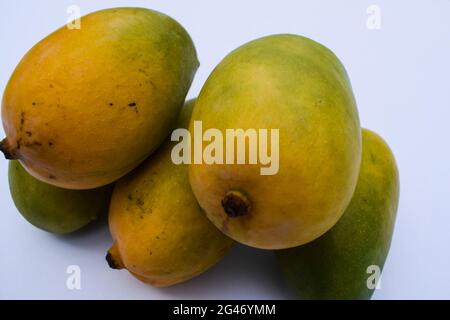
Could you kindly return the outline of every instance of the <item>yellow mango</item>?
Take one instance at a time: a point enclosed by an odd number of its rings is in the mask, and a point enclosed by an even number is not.
[[[57,186],[70,189],[87,189],[109,184],[132,170],[153,152],[168,134],[176,119],[199,64],[192,40],[180,24],[164,14],[143,8],[116,8],[96,12],[80,18],[80,29],[61,28],[38,43],[26,54],[16,68],[7,85],[2,102],[2,114],[3,124],[7,137],[0,143],[0,148],[8,159],[18,159],[29,173],[41,181]]]
[[[249,134],[244,145],[246,163],[194,163],[189,166],[189,176],[192,189],[200,205],[214,224],[234,240],[254,247],[266,249],[281,249],[301,245],[315,239],[330,229],[339,219],[350,201],[357,182],[361,156],[361,132],[357,107],[345,69],[339,60],[329,49],[314,41],[300,36],[283,34],[270,36],[252,41],[235,50],[222,60],[209,77],[200,93],[191,119],[190,131],[201,121],[203,130],[216,129],[226,138],[228,130],[279,130],[279,140],[258,138],[259,148],[266,143],[271,151],[279,150],[278,170],[270,175],[262,175],[261,155],[257,164],[251,164],[248,159],[251,152]],[[203,143],[203,155],[210,145]],[[231,145],[238,145],[235,138]]]
[[[166,287],[189,279],[203,272],[219,261],[230,248],[233,241],[220,232],[207,218],[199,206],[190,188],[186,165],[175,165],[171,158],[171,151],[174,143],[168,141],[151,157],[137,169],[119,181],[114,190],[109,213],[109,225],[114,244],[107,254],[107,260],[111,268],[120,269],[125,268],[141,281],[159,287]],[[179,127],[187,127],[193,104],[191,100],[182,111],[179,122]]]

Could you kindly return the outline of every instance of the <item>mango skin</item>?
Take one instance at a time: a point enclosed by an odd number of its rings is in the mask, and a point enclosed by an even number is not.
[[[59,188],[42,182],[29,175],[18,161],[10,161],[8,173],[10,191],[14,202],[18,210],[27,221],[37,227],[48,232],[58,234],[67,234],[78,230],[104,214],[107,214],[114,185],[110,185],[95,189],[87,190],[71,190]]]
[[[6,88],[2,103],[2,119],[7,138],[2,142],[0,147],[8,158],[19,159],[29,173],[43,182],[69,189],[87,189],[109,184],[133,169],[158,147],[173,126],[199,64],[192,40],[182,26],[168,16],[151,10],[139,8],[116,8],[96,12],[81,18],[81,30],[71,30],[64,27],[53,33],[34,46],[24,57],[15,70]]]
[[[106,257],[112,268],[125,268],[138,279],[148,284],[159,287],[167,287],[187,280],[203,272],[219,261],[230,248],[233,241],[221,233],[206,217],[199,206],[190,188],[186,165],[174,165],[171,159],[171,151],[174,143],[167,141],[158,151],[137,169],[119,181],[114,191],[109,214],[109,225],[114,244]],[[190,100],[183,109],[177,127],[187,128],[194,101]]]
[[[189,169],[190,183],[200,205],[214,224],[234,240],[250,246],[266,249],[280,249],[293,247],[312,241],[330,229],[342,215],[350,200],[356,185],[361,155],[361,132],[357,110],[350,84],[343,66],[332,52],[318,43],[300,36],[284,34],[265,37],[246,44],[229,54],[215,69],[206,82],[200,93],[191,120],[191,131],[195,120],[202,121],[203,132],[210,128],[218,128],[225,138],[225,129],[279,129],[279,171],[276,175],[260,176],[260,165],[190,164]],[[243,193],[250,203],[250,213],[239,217],[228,217],[221,203],[230,190]]]
[[[306,245],[286,250],[276,251],[283,274],[288,282],[294,287],[301,298],[310,299],[370,299],[374,291],[367,287],[367,280],[371,274],[366,272],[369,265],[377,265],[382,270],[390,247],[395,221],[399,198],[399,175],[394,156],[386,143],[375,133],[364,129],[362,135],[363,148],[361,169],[357,186],[351,202],[343,216],[333,228],[320,238]]]

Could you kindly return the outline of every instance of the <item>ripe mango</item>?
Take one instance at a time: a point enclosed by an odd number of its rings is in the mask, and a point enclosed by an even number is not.
[[[266,249],[279,249],[297,246],[313,240],[329,230],[342,215],[350,200],[356,185],[361,155],[361,132],[356,104],[346,72],[339,60],[331,51],[314,41],[300,36],[284,34],[265,37],[246,44],[229,54],[215,69],[209,77],[199,95],[191,120],[190,131],[195,126],[194,121],[202,121],[203,129],[217,128],[225,138],[227,129],[279,129],[279,144],[270,147],[279,147],[279,172],[273,175],[261,175],[260,165],[244,164],[191,164],[188,169],[192,189],[200,205],[214,224],[233,239],[250,246]],[[250,152],[248,142],[245,147],[247,156]]]
[[[333,228],[320,238],[306,245],[276,252],[284,275],[287,280],[297,291],[301,298],[312,299],[370,299],[374,291],[375,282],[368,278],[372,276],[379,276],[385,262],[389,249],[394,227],[399,197],[399,176],[394,156],[386,143],[375,133],[364,129],[362,135],[362,160],[358,183],[350,204],[343,216]]]
[[[38,43],[26,54],[16,68],[5,89],[2,104],[3,125],[7,136],[0,144],[0,148],[8,159],[18,159],[30,174],[42,181],[60,187],[72,189],[87,189],[109,184],[132,170],[155,150],[169,133],[176,119],[199,64],[192,40],[182,26],[168,16],[151,10],[139,8],[116,8],[96,12],[80,18],[80,29],[70,29],[63,27]]]
[[[109,214],[109,224],[114,243],[107,255],[107,260],[110,266],[117,269],[125,268],[141,281],[159,287],[166,287],[189,279],[203,272],[220,260],[232,245],[233,241],[221,233],[206,217],[199,206],[190,188],[186,165],[175,165],[171,158],[172,143],[168,141],[151,157],[137,169],[119,181],[114,191]],[[190,100],[183,109],[178,125],[183,128],[187,127],[194,102]]]
[[[83,227],[93,220],[97,219],[101,215],[107,213],[112,192],[114,186],[110,185],[90,190],[71,190],[59,188],[42,182],[29,175],[18,161],[10,161],[8,171],[10,192],[17,209],[28,222],[41,229],[52,233],[61,234],[65,234],[73,232]]]

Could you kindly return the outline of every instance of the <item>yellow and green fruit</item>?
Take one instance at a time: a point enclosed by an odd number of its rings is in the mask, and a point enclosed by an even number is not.
[[[172,162],[171,151],[174,143],[167,141],[157,152],[134,171],[119,181],[114,191],[109,212],[109,226],[114,243],[107,255],[107,261],[112,268],[119,269],[126,268],[133,276],[146,283],[159,287],[166,287],[189,279],[203,272],[219,261],[230,248],[233,241],[220,232],[206,217],[199,206],[190,188],[186,165],[177,165]],[[177,127],[187,127],[194,103],[190,100],[183,109]]]
[[[386,143],[377,134],[363,128],[362,139],[362,161],[357,186],[350,204],[342,217],[334,227],[319,239],[300,247],[276,251],[282,271],[288,283],[292,285],[300,297],[306,299],[370,299],[385,262],[390,247],[395,221],[399,198],[399,175],[394,156]]]
[[[256,248],[277,249],[293,247],[312,241],[327,231],[338,221],[348,204],[355,189],[361,159],[361,132],[357,109],[350,83],[345,70],[338,58],[328,49],[314,41],[300,36],[284,34],[265,37],[243,45],[224,58],[208,78],[200,93],[191,120],[191,132],[195,121],[202,121],[203,130],[217,128],[225,138],[227,129],[279,129],[279,144],[272,140],[271,148],[279,148],[279,172],[273,175],[261,175],[259,165],[247,164],[190,164],[189,169],[190,184],[200,205],[214,224],[234,240]],[[246,154],[250,152],[247,143]]]
[[[16,68],[7,85],[2,102],[2,114],[3,124],[7,137],[0,143],[0,148],[8,159],[18,159],[29,173],[43,182],[68,189],[85,189],[94,188],[111,183],[132,170],[153,152],[169,133],[174,124],[199,64],[194,46],[190,37],[180,24],[162,13],[142,8],[116,8],[96,12],[81,18],[79,30],[63,27],[42,40],[27,53]]]

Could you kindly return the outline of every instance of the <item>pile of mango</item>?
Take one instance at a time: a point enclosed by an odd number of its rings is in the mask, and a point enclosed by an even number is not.
[[[113,242],[106,256],[109,266],[115,269],[126,269],[139,280],[158,287],[171,286],[199,275],[218,262],[236,242],[275,252],[283,275],[303,299],[369,299],[375,289],[368,285],[368,268],[375,266],[382,269],[390,247],[399,197],[399,175],[394,156],[385,142],[375,133],[361,128],[356,104],[346,71],[336,56],[323,45],[302,36],[283,34],[267,36],[242,45],[223,59],[207,79],[197,99],[184,102],[199,65],[194,44],[185,29],[173,19],[159,12],[141,8],[115,8],[96,12],[81,18],[81,29],[74,30],[63,27],[36,44],[22,59],[9,80],[2,99],[2,118],[6,137],[0,144],[1,151],[10,162],[9,181],[12,197],[19,212],[36,227],[57,234],[75,232],[103,214],[109,214],[109,226]],[[175,144],[170,134],[177,128],[192,129],[197,121],[224,134],[227,129],[279,129],[279,169],[275,175],[261,175],[260,166],[249,163],[206,162],[174,163],[172,156]],[[244,151],[249,156],[249,144]]]

